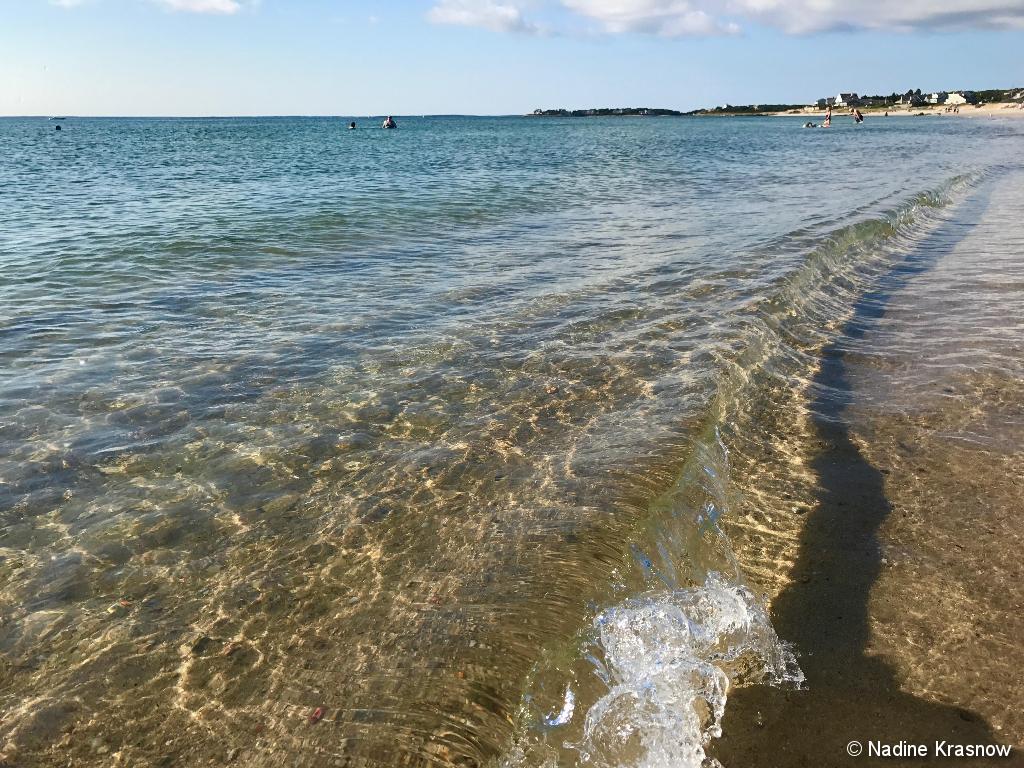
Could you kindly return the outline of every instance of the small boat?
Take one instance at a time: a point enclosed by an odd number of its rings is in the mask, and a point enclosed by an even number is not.
[[[56,117],[52,117],[48,118],[49,120],[54,121],[62,121],[67,119],[66,117],[60,116],[59,117],[55,116]]]

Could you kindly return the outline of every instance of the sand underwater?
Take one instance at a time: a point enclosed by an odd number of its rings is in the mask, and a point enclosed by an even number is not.
[[[59,135],[40,120],[0,120],[7,157],[0,171],[0,284],[0,756],[11,766],[550,766],[767,768],[916,764],[922,760],[849,754],[850,742],[1011,745],[1008,758],[925,758],[954,765],[1020,765],[1024,731],[1021,557],[1024,460],[1024,180],[1021,120],[933,118],[804,131],[787,120],[400,118],[400,131],[343,131],[345,120],[66,120]]]

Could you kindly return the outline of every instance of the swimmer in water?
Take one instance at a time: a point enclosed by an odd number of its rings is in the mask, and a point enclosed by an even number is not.
[[[349,124],[348,129],[351,130],[355,130],[357,127],[356,121],[355,123],[354,121]]]
[[[382,125],[382,128],[387,129],[393,129],[398,127],[392,116],[388,116]]]

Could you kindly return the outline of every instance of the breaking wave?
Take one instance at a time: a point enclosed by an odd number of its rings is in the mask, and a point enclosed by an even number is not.
[[[599,614],[593,623],[598,639],[594,657],[603,656],[600,672],[609,689],[586,713],[583,739],[576,747],[584,764],[611,768],[625,763],[644,768],[700,768],[707,759],[705,748],[711,739],[721,736],[721,723],[732,678],[743,677],[751,681],[798,685],[804,680],[792,652],[778,640],[765,610],[748,587],[728,582],[721,574],[711,573],[703,586],[632,599]]]

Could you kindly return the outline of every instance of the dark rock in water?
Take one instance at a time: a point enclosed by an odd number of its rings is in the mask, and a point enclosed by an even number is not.
[[[105,542],[92,549],[91,554],[95,557],[103,561],[116,565],[122,565],[130,560],[133,554],[131,549],[118,542]]]
[[[381,504],[376,506],[360,518],[363,523],[377,523],[382,521],[391,514],[393,511],[391,507],[385,504]]]
[[[270,515],[277,515],[292,509],[301,499],[301,495],[297,493],[284,493],[265,503],[262,507],[263,512]]]
[[[193,644],[190,651],[193,656],[202,656],[207,652],[214,641],[209,637],[204,635],[197,639]]]

